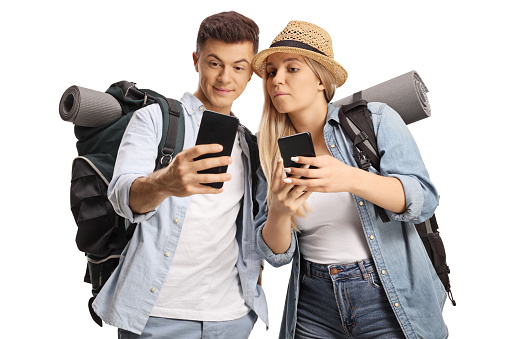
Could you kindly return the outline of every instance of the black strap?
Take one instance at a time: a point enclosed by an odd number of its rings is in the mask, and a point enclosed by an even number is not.
[[[367,108],[367,102],[363,100],[361,92],[357,92],[353,96],[354,101],[350,104],[341,106],[339,112],[339,118],[342,128],[352,141],[353,145],[352,149],[354,158],[359,168],[368,171],[371,165],[380,172],[380,159],[377,145],[375,132],[369,110]],[[391,221],[383,209],[375,204],[375,210],[384,223]]]
[[[259,151],[257,143],[257,137],[251,133],[251,131],[246,127],[242,125],[245,133],[245,138],[248,145],[250,157],[251,174],[252,190],[251,195],[252,193],[253,209],[253,217],[256,217],[259,207],[258,203],[256,199],[256,194],[257,186],[258,182],[257,171],[260,165],[259,155]]]
[[[95,299],[95,296],[89,299],[88,306],[90,314],[93,320],[101,327],[103,326],[102,319],[97,315],[92,306],[93,303]]]
[[[160,155],[159,160],[156,165],[156,169],[165,168],[172,161],[175,151],[176,144],[178,132],[179,124],[180,111],[178,102],[175,99],[166,98],[165,99],[169,106],[169,123],[165,143],[162,149]]]

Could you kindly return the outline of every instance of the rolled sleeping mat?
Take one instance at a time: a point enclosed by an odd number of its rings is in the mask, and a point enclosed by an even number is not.
[[[430,105],[426,94],[428,91],[422,80],[416,71],[412,71],[364,90],[361,93],[363,99],[369,102],[382,102],[386,103],[392,108],[397,111],[407,125],[416,121],[426,118],[430,116]],[[353,94],[332,103],[338,107],[344,104],[352,103],[353,99]]]
[[[61,118],[65,121],[69,121],[79,126],[90,127],[98,127],[107,124],[116,120],[122,116],[122,108],[116,99],[109,94],[77,86],[70,86],[63,94],[59,106],[59,111]]]

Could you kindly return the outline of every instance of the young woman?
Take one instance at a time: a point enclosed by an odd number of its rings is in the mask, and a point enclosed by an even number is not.
[[[330,104],[336,88],[345,82],[348,73],[334,59],[331,40],[327,32],[318,26],[303,21],[291,21],[267,49],[257,54],[253,60],[254,71],[263,78],[265,101],[258,139],[262,169],[258,198],[261,208],[256,220],[258,252],[271,264],[277,267],[294,261],[279,338],[447,338],[448,332],[442,317],[442,310],[446,297],[445,291],[434,270],[413,224],[422,222],[432,215],[438,203],[438,195],[430,180],[415,143],[402,119],[393,109],[382,103],[369,103],[381,156],[380,173],[371,168],[369,173],[356,167],[352,154],[352,144],[342,130],[338,117],[338,108]],[[317,157],[299,157],[292,159],[303,166],[299,168],[284,168],[278,149],[277,138],[301,132],[310,132]],[[383,208],[391,220],[384,224],[375,211],[375,204]]]

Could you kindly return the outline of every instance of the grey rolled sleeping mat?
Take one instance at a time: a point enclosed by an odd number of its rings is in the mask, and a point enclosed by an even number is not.
[[[98,127],[114,121],[122,116],[122,109],[119,103],[112,95],[78,86],[71,86],[62,95],[59,106],[59,112],[61,117],[64,121],[68,121],[78,126],[89,127]]]
[[[428,99],[426,94],[428,91],[422,80],[416,71],[412,71],[361,91],[362,99],[371,102],[382,102],[386,103],[392,108],[398,112],[407,125],[416,121],[429,117],[431,113]],[[342,105],[352,103],[353,99],[353,94],[332,103],[338,107]]]
[[[431,113],[428,99],[426,95],[428,91],[422,80],[415,70],[404,74],[361,91],[362,99],[371,102],[382,102],[386,103],[400,114],[406,124],[411,123],[429,117]],[[69,121],[79,126],[90,127],[98,127],[114,121],[122,116],[122,108],[116,99],[109,94],[77,86],[71,86],[63,93],[58,110],[63,121]],[[353,94],[332,103],[338,107],[344,104],[350,104],[353,100]]]

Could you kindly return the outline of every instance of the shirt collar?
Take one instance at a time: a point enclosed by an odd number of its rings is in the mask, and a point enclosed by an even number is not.
[[[327,114],[327,118],[326,121],[329,122],[332,120],[339,124],[339,115],[338,117],[339,108],[330,103],[328,103],[327,106],[328,110]]]
[[[199,99],[192,94],[186,91],[180,101],[182,102],[185,107],[187,112],[189,115],[193,114],[198,111],[202,112],[206,110],[206,108]],[[231,110],[230,113],[232,116],[236,116],[235,115]]]
[[[188,92],[186,92],[181,99],[182,104],[183,104],[186,109],[187,114],[191,115],[197,113],[195,112],[199,112],[201,113],[206,109],[202,102],[196,97],[192,94]]]

